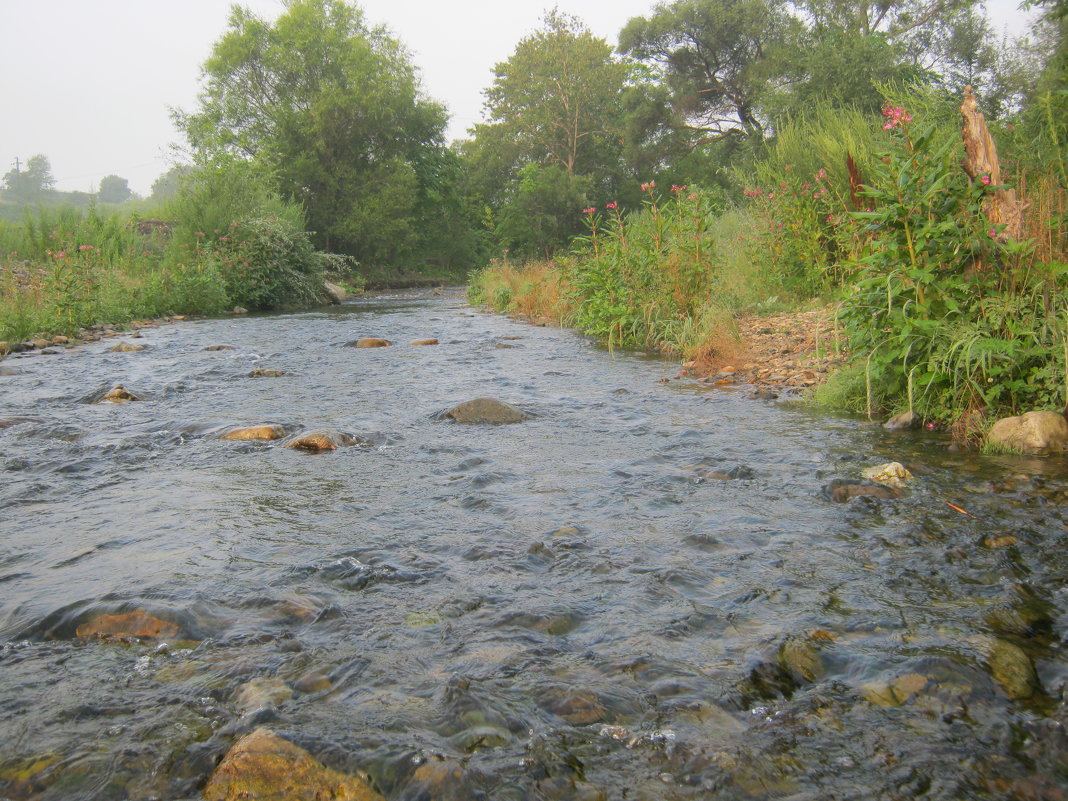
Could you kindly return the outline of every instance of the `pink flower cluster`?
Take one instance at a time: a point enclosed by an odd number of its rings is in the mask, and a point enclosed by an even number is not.
[[[656,185],[655,181],[649,181],[649,182],[641,184],[641,192],[647,192],[653,189],[655,189]]]
[[[688,185],[679,186],[677,185],[672,185],[671,190],[672,193],[680,193],[688,189]]]
[[[901,107],[893,107],[888,105],[883,108],[883,115],[887,120],[883,127],[883,130],[888,130],[898,126],[898,125],[911,122],[912,118],[910,114],[906,113],[905,109]]]
[[[597,208],[594,206],[582,210],[583,215],[584,214],[592,214],[596,212]]]
[[[606,204],[606,209],[613,210],[617,208],[618,207],[618,203],[617,202],[614,202]]]

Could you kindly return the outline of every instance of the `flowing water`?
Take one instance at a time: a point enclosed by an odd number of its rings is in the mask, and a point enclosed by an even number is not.
[[[413,294],[365,299],[312,313],[186,322],[144,331],[142,352],[113,353],[111,339],[52,355],[9,358],[0,368],[0,799],[194,799],[229,746],[243,733],[265,725],[338,771],[365,771],[387,799],[1061,799],[1068,796],[1065,691],[1068,681],[1067,460],[947,453],[945,438],[930,432],[904,434],[681,380],[661,383],[676,365],[639,354],[609,353],[571,332],[528,326],[470,310],[461,297]],[[357,445],[315,455],[272,443],[219,441],[229,425],[280,422],[291,432],[326,427],[352,434]],[[891,459],[905,462],[915,474],[907,498],[831,501],[825,485]],[[439,412],[479,395],[512,402],[530,415],[513,426],[459,425]],[[98,616],[135,612],[164,620],[163,639],[78,636]],[[145,400],[116,405],[90,402],[118,382]],[[345,345],[362,336],[387,337],[395,347],[359,350]],[[282,377],[248,377],[255,367],[286,371]],[[419,337],[438,337],[439,346],[409,347]]]

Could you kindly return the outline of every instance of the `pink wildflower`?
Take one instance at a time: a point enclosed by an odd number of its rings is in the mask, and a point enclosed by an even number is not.
[[[80,245],[79,247],[79,251],[83,251],[93,250],[95,246],[89,245]]]
[[[991,181],[991,179],[989,175],[983,175],[980,180],[983,185],[990,185]]]
[[[993,226],[991,226],[988,231],[988,235],[992,238],[996,236],[996,228]]]
[[[698,196],[697,194],[690,194],[687,199],[690,200],[695,200],[699,197]],[[755,193],[758,195],[759,193],[760,192]]]
[[[817,172],[816,177],[819,181],[820,180],[826,177],[826,170],[822,168]]]
[[[618,204],[617,202],[613,202],[606,205],[607,210],[608,209],[613,210],[617,208]]]
[[[596,212],[596,207],[588,207],[590,208],[583,209],[582,213],[585,214],[592,214]]]

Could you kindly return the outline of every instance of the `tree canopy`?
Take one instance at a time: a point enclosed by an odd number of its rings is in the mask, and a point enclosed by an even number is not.
[[[232,10],[228,30],[216,44],[204,67],[204,86],[197,111],[177,117],[200,162],[240,159],[256,161],[273,174],[283,195],[302,204],[321,245],[370,261],[391,262],[410,254],[416,243],[417,204],[427,152],[442,151],[446,114],[442,106],[424,97],[407,50],[381,27],[369,27],[361,10],[341,0],[292,0],[273,24],[238,6]]]

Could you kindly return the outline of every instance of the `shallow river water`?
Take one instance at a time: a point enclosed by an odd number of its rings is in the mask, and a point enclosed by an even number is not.
[[[947,454],[945,438],[933,433],[891,434],[861,421],[820,415],[683,380],[659,383],[676,365],[640,354],[610,353],[569,331],[528,326],[470,310],[459,295],[411,294],[368,298],[314,313],[185,322],[143,331],[144,352],[110,353],[114,338],[60,353],[7,358],[0,390],[0,799],[196,799],[218,760],[241,734],[265,725],[338,771],[365,771],[386,799],[1057,799],[1068,798],[1068,656],[1068,459]],[[292,432],[328,426],[360,438],[354,447],[313,455],[270,443],[219,441],[229,425],[279,422]],[[915,473],[907,498],[832,502],[824,486],[894,459]],[[139,611],[168,622],[178,633],[166,640],[112,641],[76,635],[93,618]],[[480,395],[512,402],[531,416],[513,426],[462,425],[440,419],[440,411]],[[145,399],[117,406],[89,402],[118,382]],[[363,336],[388,337],[395,347],[359,350],[345,345]],[[258,367],[287,371],[282,377],[248,377]],[[410,347],[420,337],[438,337],[438,346]]]

